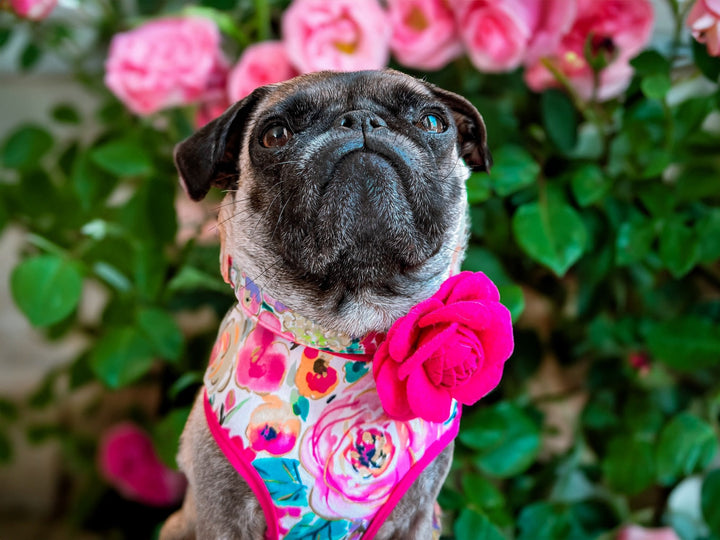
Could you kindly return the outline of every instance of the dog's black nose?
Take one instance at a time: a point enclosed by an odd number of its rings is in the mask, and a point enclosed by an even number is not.
[[[366,110],[355,110],[344,113],[336,120],[335,125],[339,127],[361,131],[369,131],[381,127],[388,127],[385,121],[374,113]]]

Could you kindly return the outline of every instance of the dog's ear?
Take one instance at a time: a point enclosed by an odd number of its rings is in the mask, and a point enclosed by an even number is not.
[[[237,181],[239,173],[238,160],[247,120],[261,98],[269,92],[268,87],[261,87],[230,107],[219,117],[207,124],[195,133],[174,147],[174,161],[179,174],[181,185],[192,199],[198,201],[204,198],[212,185],[226,189]]]
[[[451,109],[458,132],[458,141],[461,156],[472,171],[484,171],[489,172],[492,165],[492,157],[487,144],[487,132],[482,116],[474,106],[464,97],[431,84],[426,83],[437,99],[438,99]]]

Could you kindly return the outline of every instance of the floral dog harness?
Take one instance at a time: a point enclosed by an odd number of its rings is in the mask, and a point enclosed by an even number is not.
[[[205,376],[205,414],[212,434],[227,458],[253,490],[265,514],[268,539],[296,540],[322,537],[331,540],[372,539],[407,489],[429,463],[456,437],[459,425],[460,409],[455,401],[445,422],[431,422],[418,418],[401,422],[386,415],[377,393],[371,367],[372,355],[384,336],[372,333],[359,339],[327,331],[266,295],[224,255],[223,275],[233,287],[240,302],[224,318]]]

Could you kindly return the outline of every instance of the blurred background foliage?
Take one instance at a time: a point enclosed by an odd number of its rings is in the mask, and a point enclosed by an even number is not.
[[[709,56],[704,46],[678,33],[675,40],[635,57],[633,81],[618,100],[582,102],[561,88],[534,94],[525,85],[521,72],[482,74],[463,56],[437,72],[419,72],[396,66],[469,98],[484,115],[495,162],[491,175],[474,174],[468,182],[473,234],[464,267],[489,274],[516,320],[516,348],[499,389],[464,414],[453,469],[439,500],[447,515],[446,536],[457,540],[508,538],[520,539],[610,538],[625,525],[671,526],[682,539],[720,538],[720,462],[717,455],[720,414],[720,167],[720,59]],[[11,467],[14,455],[7,430],[30,410],[48,408],[86,387],[97,389],[83,413],[91,418],[100,400],[126,386],[153,390],[152,406],[127,404],[121,414],[150,431],[160,458],[173,468],[178,436],[200,382],[219,319],[234,300],[218,273],[218,244],[178,235],[177,178],[172,162],[172,146],[193,131],[193,107],[172,109],[147,117],[134,116],[103,86],[103,63],[111,36],[149,18],[188,8],[216,20],[224,34],[224,47],[236,56],[249,44],[276,36],[286,1],[204,0],[189,8],[182,2],[139,0],[135,2],[81,2],[75,14],[32,23],[1,14],[0,47],[21,30],[31,36],[16,56],[17,71],[27,74],[46,53],[60,57],[98,102],[90,114],[59,102],[44,123],[20,125],[0,139],[0,228],[21,227],[26,239],[21,260],[8,278],[17,307],[52,341],[76,333],[84,337],[84,349],[71,364],[53,370],[26,401],[0,400],[0,462]],[[151,508],[122,496],[96,471],[98,433],[80,424],[29,424],[26,437],[36,445],[59,440],[64,458],[63,503],[59,517],[77,529],[118,538],[151,537],[172,508]],[[84,317],[81,306],[90,288],[100,299],[99,317]],[[682,9],[670,1],[677,28],[682,28]]]

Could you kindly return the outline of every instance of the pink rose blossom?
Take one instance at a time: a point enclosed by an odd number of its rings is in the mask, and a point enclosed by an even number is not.
[[[470,59],[479,70],[486,72],[501,72],[513,70],[518,67],[529,58],[534,59],[545,53],[554,50],[563,35],[571,25],[574,15],[574,2],[566,0],[458,0],[453,6],[461,36]]]
[[[227,91],[230,102],[234,102],[243,98],[251,93],[256,88],[269,84],[281,82],[299,74],[291,65],[283,43],[279,41],[268,41],[252,45],[246,48],[237,64],[232,69],[228,78]]]
[[[376,0],[294,0],[283,16],[282,31],[288,57],[293,65],[302,73],[324,70],[348,71],[384,68],[388,62],[391,27],[386,15]]]
[[[231,103],[227,93],[227,84],[230,66],[228,62],[219,50],[218,50],[213,67],[208,77],[206,85],[201,97],[199,106],[196,112],[195,122],[197,130],[219,116],[228,108]]]
[[[633,74],[629,61],[641,51],[650,38],[653,22],[653,9],[649,0],[640,0],[629,2],[622,0],[577,0],[577,17],[571,29],[563,38],[554,52],[542,56],[567,78],[582,99],[590,99],[595,91],[598,100],[612,99],[626,89]],[[529,87],[536,91],[541,91],[549,87],[559,87],[560,83],[552,72],[539,60],[529,63],[525,72],[525,80]],[[591,48],[596,55],[604,55],[609,63],[599,74],[599,87],[594,89],[593,70],[585,58],[585,48],[587,39],[591,39]]]
[[[709,54],[713,56],[720,56],[720,0],[697,0],[691,9],[686,22],[687,26],[691,29],[693,36],[698,42],[706,44],[707,49]]]
[[[32,20],[40,20],[46,18],[53,10],[57,4],[57,0],[10,0],[10,4],[11,8],[18,16]]]
[[[659,528],[646,528],[636,525],[630,525],[622,528],[618,533],[615,540],[680,540],[678,536],[673,529],[669,527]]]
[[[391,49],[397,61],[408,67],[431,70],[439,69],[462,54],[463,48],[456,26],[454,15],[445,0],[388,0],[388,13],[392,28]]]
[[[217,70],[221,55],[219,48],[220,34],[215,24],[208,19],[193,17],[160,19],[149,22],[131,31],[115,35],[112,40],[106,66],[105,84],[130,110],[139,115],[147,115],[164,108],[191,103],[203,97],[213,76]]]
[[[390,419],[383,410],[370,378],[366,377],[357,384],[366,386],[361,393],[345,397],[339,396],[325,407],[320,418],[304,435],[300,455],[303,466],[316,480],[309,495],[310,504],[317,514],[328,519],[343,518],[370,518],[387,500],[398,482],[414,464],[414,456],[423,451],[423,442],[437,436],[440,426],[417,419],[407,422]]]
[[[134,424],[127,422],[116,425],[105,432],[101,439],[98,452],[100,472],[106,480],[126,498],[148,505],[157,506],[169,506],[178,503],[184,495],[186,484],[184,475],[165,466],[158,458],[150,438],[147,433]]]
[[[463,272],[446,280],[436,294],[412,308],[406,316],[401,318],[392,326],[373,359],[373,371],[382,405],[389,416],[401,420],[418,417],[434,422],[444,422],[450,415],[453,399],[468,405],[473,404],[496,387],[502,376],[503,368],[513,349],[513,337],[510,312],[499,301],[499,293],[493,282],[482,273]]]

